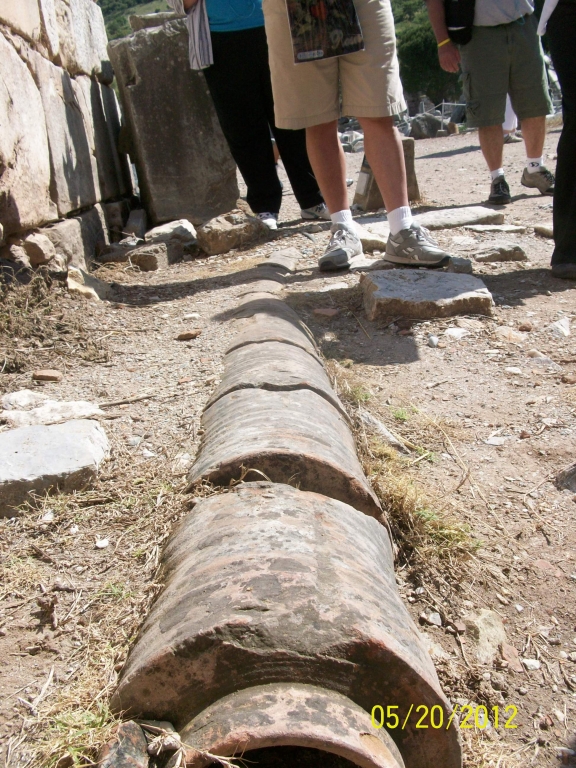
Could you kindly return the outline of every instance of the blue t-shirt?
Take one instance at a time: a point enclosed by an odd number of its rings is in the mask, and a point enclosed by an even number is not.
[[[207,0],[206,5],[209,22],[210,30],[216,32],[224,32],[244,30],[264,26],[264,19],[262,9],[262,0]]]

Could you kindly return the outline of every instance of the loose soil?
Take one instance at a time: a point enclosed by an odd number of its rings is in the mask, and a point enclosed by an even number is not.
[[[199,445],[201,412],[218,379],[231,330],[227,318],[251,269],[266,255],[284,246],[298,247],[303,257],[284,294],[315,334],[336,387],[357,426],[358,452],[388,508],[396,544],[398,585],[415,622],[432,611],[440,613],[443,627],[423,625],[442,685],[454,705],[517,706],[516,729],[462,730],[467,766],[554,766],[572,764],[566,748],[576,750],[576,664],[567,657],[576,651],[576,496],[554,487],[555,474],[574,461],[576,416],[576,351],[571,337],[556,336],[548,326],[564,316],[576,323],[573,285],[551,277],[548,268],[553,242],[533,234],[533,225],[552,221],[551,199],[520,187],[524,145],[506,145],[506,171],[515,199],[505,210],[506,222],[528,227],[519,235],[447,230],[437,233],[442,246],[460,256],[478,241],[511,240],[526,250],[528,262],[473,265],[495,297],[494,316],[423,321],[390,318],[371,324],[363,313],[358,274],[319,274],[315,264],[329,237],[326,231],[306,232],[286,179],[282,219],[287,237],[256,247],[144,274],[120,264],[100,269],[97,276],[115,284],[114,302],[89,303],[54,285],[39,302],[21,306],[21,338],[0,338],[1,355],[19,358],[0,375],[0,393],[37,386],[56,399],[86,399],[102,404],[113,453],[91,490],[37,500],[18,518],[0,521],[2,585],[0,595],[0,746],[5,767],[72,765],[61,757],[72,754],[78,765],[90,765],[114,726],[106,704],[150,603],[162,586],[155,580],[161,551],[174,523],[189,511],[184,478]],[[416,143],[418,181],[423,194],[422,209],[484,203],[490,183],[474,133]],[[476,664],[471,637],[452,634],[452,622],[485,607],[501,615],[509,642],[522,657],[540,660],[538,671],[514,672],[498,658],[490,666]],[[363,408],[412,445],[409,456],[394,455],[358,418]],[[60,383],[32,384],[32,370],[57,367],[66,374]],[[496,327],[525,328],[522,339],[510,343],[496,334]],[[557,363],[553,371],[526,354],[535,348]],[[348,155],[349,176],[356,177],[362,155]],[[193,341],[176,341],[177,334],[197,328],[203,332]],[[458,342],[443,333],[454,326],[469,332]],[[554,154],[559,132],[553,129],[547,139],[547,151]],[[313,314],[320,307],[340,310],[332,319]],[[441,340],[437,349],[427,345],[430,333]],[[104,549],[94,546],[101,538],[110,541]]]

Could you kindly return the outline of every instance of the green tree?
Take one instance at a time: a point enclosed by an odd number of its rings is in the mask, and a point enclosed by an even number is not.
[[[401,76],[405,90],[410,93],[426,93],[435,104],[443,100],[453,101],[460,95],[461,87],[457,75],[444,72],[439,65],[436,41],[429,22],[427,12],[422,0],[393,0],[393,8],[396,21],[396,30]]]

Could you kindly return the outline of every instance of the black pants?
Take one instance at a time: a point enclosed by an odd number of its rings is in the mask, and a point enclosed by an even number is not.
[[[264,27],[234,32],[211,32],[214,62],[204,73],[224,135],[248,189],[247,201],[255,213],[267,212],[278,213],[281,205],[282,191],[276,171],[270,133],[271,129],[297,201],[302,209],[316,206],[323,200],[307,156],[305,130],[279,130],[274,123],[274,109],[266,38]]]
[[[552,257],[552,264],[576,263],[576,0],[560,0],[548,22],[547,28],[551,57],[562,89],[564,125],[558,147],[555,190],[553,205],[553,219],[555,247]]]

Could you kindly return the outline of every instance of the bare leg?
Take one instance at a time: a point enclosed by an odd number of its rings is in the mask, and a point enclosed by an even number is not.
[[[490,171],[494,171],[502,167],[503,161],[503,132],[501,124],[492,126],[487,126],[479,128],[479,139],[482,152]]]
[[[349,205],[346,183],[346,165],[344,153],[337,133],[337,120],[306,129],[306,135],[308,156],[318,184],[330,213],[349,209]]]
[[[398,132],[394,126],[393,117],[377,118],[358,118],[364,132],[364,140],[366,156],[377,182],[388,212],[409,205],[407,188],[405,164],[401,140]]]
[[[546,134],[546,118],[544,117],[527,118],[523,120],[521,125],[522,133],[525,144],[527,157],[536,158],[542,156]]]

